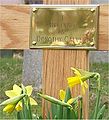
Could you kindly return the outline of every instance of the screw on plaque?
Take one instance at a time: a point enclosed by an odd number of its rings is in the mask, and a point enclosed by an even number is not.
[[[93,8],[90,10],[93,14],[95,12],[95,8]]]
[[[36,41],[32,41],[32,45],[36,45]]]
[[[32,8],[32,11],[35,12],[37,10],[34,6],[34,8]]]

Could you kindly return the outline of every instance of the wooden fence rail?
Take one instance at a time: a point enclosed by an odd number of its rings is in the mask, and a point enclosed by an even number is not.
[[[28,49],[29,47],[29,37],[30,19],[30,6],[28,5],[0,5],[0,38],[0,49]],[[109,5],[100,5],[100,14],[99,31],[99,35],[98,50],[109,50],[108,45],[109,34],[108,29],[108,20],[109,14],[108,9]]]

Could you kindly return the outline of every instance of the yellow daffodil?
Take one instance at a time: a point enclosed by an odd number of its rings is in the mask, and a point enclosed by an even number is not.
[[[5,91],[5,93],[9,98],[13,98],[13,97],[21,95],[22,90],[18,85],[14,84],[13,86],[13,90],[11,90]],[[17,111],[23,110],[22,109],[22,103],[23,102],[19,101],[15,104],[8,104],[3,110],[3,111],[11,113],[15,108]],[[37,102],[32,98],[29,96],[32,94],[32,90],[33,90],[32,86],[27,86],[25,87],[26,91],[26,93],[29,97],[31,106],[32,105],[37,105]]]
[[[92,75],[94,75],[92,73],[85,71],[80,72],[80,71],[74,68],[71,68],[71,70],[73,70],[75,74],[75,75],[76,76],[67,78],[69,87],[73,87],[78,84],[81,84],[82,90],[82,94],[85,94],[85,89],[89,88],[88,87],[88,83],[87,85],[86,80]]]
[[[6,105],[6,106],[3,110],[4,112],[8,112],[9,113],[13,112],[13,111],[15,108],[16,106],[17,110],[20,110],[19,106],[18,108],[17,106],[20,100],[24,99],[22,98],[26,96],[26,94],[21,94],[21,95],[10,98],[4,101],[0,104],[0,106]]]
[[[14,111],[15,107],[15,105],[14,104],[10,104],[6,106],[3,110],[5,112],[10,113]]]
[[[65,97],[65,93],[66,94],[64,90],[60,90],[59,95],[61,101],[64,101]]]
[[[66,94],[67,93],[63,90],[60,90],[59,94],[60,100],[64,102]],[[72,104],[74,99],[72,98],[68,100],[67,103],[71,105]]]

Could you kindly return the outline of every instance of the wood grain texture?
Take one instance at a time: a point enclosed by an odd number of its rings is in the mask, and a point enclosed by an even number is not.
[[[72,75],[70,68],[73,67],[77,68],[86,69],[88,68],[88,52],[85,50],[43,50],[43,77],[42,81],[43,87],[43,93],[46,94],[53,96],[57,98],[59,98],[59,93],[60,89],[64,89],[65,90],[68,85],[66,79]],[[45,0],[45,4],[84,4],[88,2],[89,4],[89,0],[79,0],[81,1],[75,0]],[[83,96],[83,108],[84,118],[88,119],[88,92],[87,90],[87,94]],[[76,88],[72,88],[72,94],[74,97],[79,95],[81,90],[80,89],[80,85],[78,85],[74,87]],[[45,103],[43,100],[43,113],[46,113]]]
[[[29,32],[30,16],[30,8],[29,6],[21,5],[3,5],[1,6],[0,7],[0,48],[3,49],[24,49],[29,47]]]
[[[42,82],[43,86],[43,93],[46,94],[51,95],[57,98],[59,98],[59,91],[60,89],[64,89],[68,86],[67,81],[67,77],[70,77],[72,75],[72,71],[70,69],[71,67],[80,68],[85,70],[88,69],[88,52],[84,50],[80,51],[82,50],[44,50],[43,53],[43,78]],[[88,118],[88,90],[86,94],[86,95],[83,96],[84,116],[86,118]],[[80,90],[80,85],[76,85],[72,90],[72,96],[74,96],[74,97],[80,94],[81,88]],[[45,103],[43,100],[43,111],[44,109],[43,113],[46,113],[45,107]]]
[[[43,0],[44,2],[44,4],[89,4],[90,2],[90,0]]]
[[[0,49],[28,49],[29,47],[29,37],[30,19],[30,6],[26,5],[0,5]],[[109,50],[108,43],[109,39],[108,22],[109,13],[108,10],[109,5],[101,5],[100,8],[100,18],[99,29],[100,27],[99,33],[99,37],[98,50]]]
[[[99,40],[98,43],[99,41],[98,46],[98,50],[109,50],[109,10],[108,12],[109,8],[109,4],[107,5],[102,5],[100,6],[100,10],[99,25]]]

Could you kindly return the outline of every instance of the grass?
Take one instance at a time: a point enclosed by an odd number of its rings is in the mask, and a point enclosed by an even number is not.
[[[17,84],[21,83],[22,75],[22,64],[23,64],[22,60],[10,58],[1,58],[0,61],[0,102],[6,99],[7,97],[5,95],[4,91],[11,89],[12,89],[12,85],[15,83]],[[6,114],[5,115],[2,111],[2,108],[0,108],[0,119],[15,119],[15,114],[17,113],[13,112],[12,115]]]
[[[22,79],[22,74],[23,60],[10,58],[1,58],[0,61],[0,102],[1,102],[6,99],[7,99],[7,98],[4,93],[4,91],[11,89],[12,89],[13,84],[20,84]],[[108,69],[108,63],[92,63],[94,64],[90,64],[90,71],[92,71],[99,72],[101,75],[101,98],[102,104],[107,104],[107,109],[109,104],[109,103],[108,99],[109,101],[109,89],[108,84],[109,80]],[[90,107],[90,111],[92,111],[92,109],[93,109],[96,96],[95,91],[96,93],[96,82],[93,80],[91,80],[90,83],[90,102],[89,100]],[[36,106],[32,109],[34,114],[38,113],[39,114],[41,115],[41,101],[37,96],[35,91],[33,92],[33,96],[36,100],[37,98],[37,101],[39,105],[39,106],[36,107]],[[10,115],[2,112],[3,107],[1,107],[0,110],[0,119],[16,119],[16,113],[14,112]],[[108,110],[107,112],[108,108],[105,113],[105,119],[108,115]]]
[[[4,98],[5,94],[4,96],[4,91],[8,90],[7,89],[7,88],[10,89],[11,89],[13,84],[15,83],[17,84],[21,83],[22,75],[22,64],[23,64],[22,60],[9,58],[7,59],[8,58],[4,58],[0,59],[0,80],[1,78],[0,83],[0,96],[1,94],[0,98]]]
[[[104,118],[107,119],[109,116],[108,111],[109,113],[108,109],[109,110],[109,85],[108,87],[109,80],[109,76],[108,72],[109,74],[108,69],[109,63],[92,63],[94,64],[90,64],[90,71],[96,72],[100,73],[101,77],[101,102],[102,106],[104,104],[106,104],[106,108],[108,108],[106,109]],[[90,83],[90,87],[89,91],[90,89],[89,97],[90,95],[89,99],[90,97],[90,101],[89,103],[90,107],[89,111],[90,109],[89,113],[92,111],[95,104],[96,95],[97,81],[96,81],[93,79],[91,79]]]
[[[5,95],[4,91],[9,90],[11,90],[13,85],[15,84],[19,85],[22,81],[21,82],[22,78],[22,74],[23,60],[21,59],[5,58],[1,58],[0,61],[0,104],[3,100],[7,99],[6,95]],[[10,114],[3,113],[2,111],[3,107],[1,107],[0,110],[0,119],[16,119],[16,112],[13,112],[10,116]],[[37,101],[39,105],[39,106],[36,107],[38,108],[33,107],[33,113],[37,113],[39,114],[41,113],[41,109],[40,104],[41,106],[41,101],[34,92],[33,96],[36,100],[37,99],[39,100]]]

